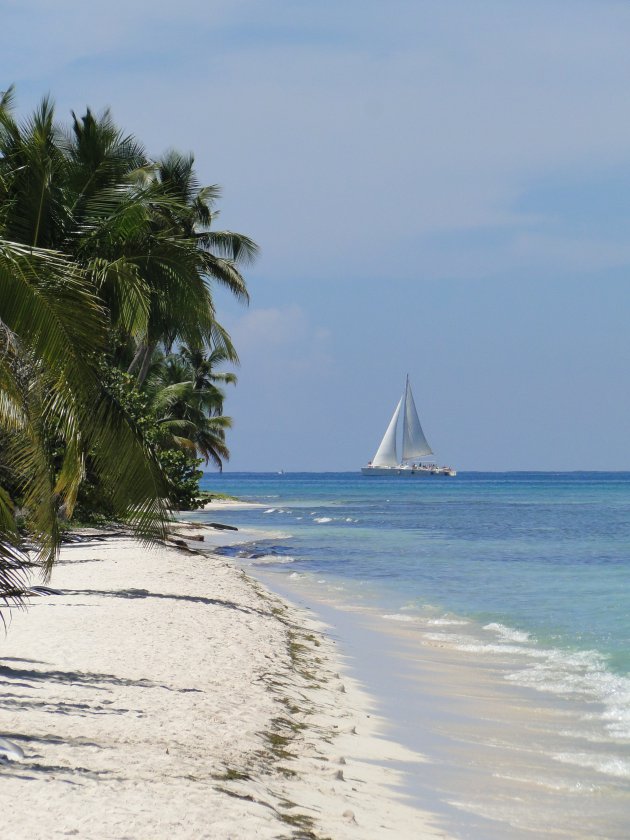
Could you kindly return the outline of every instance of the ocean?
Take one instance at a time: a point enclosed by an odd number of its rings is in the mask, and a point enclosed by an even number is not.
[[[501,838],[542,836],[627,838],[630,834],[630,473],[461,473],[456,477],[367,477],[356,473],[251,474],[206,474],[201,487],[263,504],[258,508],[197,512],[193,516],[256,529],[256,538],[247,544],[222,549],[278,590],[314,608],[331,624],[358,677],[376,697],[381,711],[391,722],[393,736],[425,754],[434,767],[407,768],[407,794],[439,813],[446,830],[458,837]]]

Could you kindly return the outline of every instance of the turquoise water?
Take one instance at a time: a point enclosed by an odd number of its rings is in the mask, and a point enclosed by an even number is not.
[[[557,836],[626,838],[630,817],[630,473],[471,473],[450,477],[368,477],[356,474],[229,474],[205,476],[204,487],[262,504],[258,508],[197,512],[192,516],[257,529],[255,541],[222,549],[258,574],[322,603],[352,606],[352,613],[338,613],[330,623],[358,666],[357,674],[380,699],[387,716],[398,723],[400,740],[430,756],[433,771],[413,777],[412,792],[422,806],[436,810],[436,796],[444,808],[444,823],[457,837],[491,838],[545,836],[551,823]],[[363,640],[388,652],[376,659]],[[449,709],[449,725],[444,724],[443,710]],[[372,618],[360,628],[362,614]]]
[[[486,623],[495,622],[533,635],[538,642],[575,650],[596,650],[605,656],[611,671],[630,675],[630,473],[506,474],[461,473],[457,478],[384,478],[345,474],[228,474],[206,476],[202,486],[268,505],[265,509],[221,511],[221,521],[278,529],[292,536],[269,548],[268,561],[277,553],[280,569],[285,556],[292,556],[291,570],[370,584],[372,595],[384,608],[393,609],[414,601]]]

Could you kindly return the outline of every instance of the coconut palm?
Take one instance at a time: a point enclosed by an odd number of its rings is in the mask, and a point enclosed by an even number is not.
[[[107,317],[90,284],[77,266],[61,254],[46,250],[29,248],[0,240],[0,332],[4,338],[0,355],[0,426],[3,436],[3,475],[11,480],[0,487],[0,592],[18,598],[20,589],[2,577],[2,568],[13,579],[25,565],[19,554],[20,539],[12,522],[16,501],[21,505],[28,533],[38,549],[38,558],[47,574],[58,552],[60,537],[57,512],[62,505],[71,513],[82,478],[87,452],[101,481],[112,488],[112,505],[118,516],[128,521],[143,538],[163,537],[167,522],[166,483],[153,456],[115,398],[102,385],[95,360],[107,345]],[[60,442],[63,452],[60,470],[55,472],[51,449]]]
[[[53,103],[46,97],[32,115],[19,123],[13,115],[13,90],[0,97],[0,444],[0,599],[19,599],[24,590],[23,571],[28,568],[15,522],[17,506],[47,572],[57,553],[59,542],[58,511],[71,514],[89,460],[90,471],[110,490],[113,510],[147,539],[163,534],[168,516],[168,484],[154,453],[103,372],[103,361],[126,357],[141,383],[146,377],[155,347],[171,348],[175,341],[199,348],[211,343],[228,361],[238,359],[228,336],[215,319],[211,284],[219,282],[245,301],[248,293],[238,266],[254,257],[256,246],[245,236],[211,230],[218,188],[200,188],[195,179],[192,158],[171,153],[155,165],[139,143],[116,128],[108,112],[96,117],[89,109],[66,133],[55,124]],[[185,441],[218,465],[228,455],[224,435],[231,422],[223,416],[218,374],[210,374],[218,355],[204,374],[202,364],[183,372],[179,382],[163,383],[161,402],[155,403],[165,435],[184,447]]]
[[[129,453],[137,463],[139,482],[145,481],[146,500],[151,508],[163,491],[163,481],[121,408],[100,382],[96,355],[108,351],[109,317],[95,281],[95,259],[83,245],[90,196],[94,196],[106,170],[123,174],[120,161],[125,157],[125,172],[143,160],[141,152],[127,140],[116,140],[107,117],[101,134],[107,139],[109,160],[119,161],[115,167],[99,163],[91,179],[86,176],[85,154],[68,154],[55,123],[53,105],[46,97],[33,115],[20,124],[12,116],[12,90],[0,97],[0,237],[0,267],[4,283],[0,293],[0,322],[13,337],[17,359],[29,361],[32,383],[45,383],[47,396],[41,407],[46,417],[46,435],[65,441],[65,455],[52,498],[62,499],[68,511],[72,509],[83,470],[84,453],[92,446],[95,466],[105,477],[110,467],[104,448],[114,447],[119,433],[136,454]],[[115,507],[122,512],[130,505],[143,507],[137,488],[121,489],[116,480]],[[35,399],[33,386],[28,393],[22,391],[22,404]],[[6,378],[14,371],[5,353]],[[159,518],[163,522],[163,503],[158,504]],[[87,119],[83,125],[93,128],[93,120]],[[80,220],[78,210],[82,204],[85,208]],[[100,263],[108,263],[107,253]]]
[[[228,289],[239,299],[246,302],[248,298],[247,287],[238,267],[253,261],[257,252],[257,246],[250,238],[232,231],[212,231],[212,223],[218,214],[212,209],[220,193],[218,186],[200,187],[194,171],[194,158],[171,151],[156,164],[156,180],[161,188],[161,194],[172,202],[161,205],[156,214],[157,223],[161,232],[167,232],[176,240],[195,244],[195,264],[192,277],[182,283],[175,284],[172,276],[156,274],[151,277],[151,305],[147,330],[129,367],[129,372],[138,371],[138,381],[141,385],[146,378],[154,351],[161,340],[168,351],[178,341],[197,346],[212,343],[232,353],[232,348],[226,333],[217,323],[212,298],[212,284],[218,283]],[[172,301],[173,292],[184,297],[184,304],[173,310]],[[191,320],[189,303],[194,301],[194,312]]]
[[[149,398],[149,404],[163,435],[162,442],[164,446],[173,446],[184,449],[203,458],[207,464],[210,460],[220,469],[229,456],[229,451],[225,442],[225,433],[232,425],[232,419],[223,415],[224,391],[217,386],[217,382],[233,383],[237,380],[233,373],[222,373],[214,371],[210,365],[211,352],[207,357],[201,351],[195,352],[183,347],[179,354],[171,354],[158,362],[152,375],[145,383],[145,391]],[[222,361],[223,351],[216,351],[215,363]],[[191,362],[191,358],[199,363],[197,367]]]
[[[192,373],[195,389],[203,389],[210,390],[214,388],[218,397],[219,413],[221,413],[224,394],[216,388],[217,383],[228,384],[236,384],[237,378],[233,372],[217,371],[218,367],[227,363],[238,364],[239,360],[236,351],[227,335],[221,346],[214,347],[208,352],[203,348],[193,348],[183,345],[179,348],[179,354]]]
[[[133,242],[135,256],[139,229],[149,226],[141,199],[125,182],[147,162],[142,149],[130,139],[116,131],[107,112],[99,122],[89,111],[82,122],[74,118],[74,141],[55,125],[53,104],[46,97],[31,117],[19,123],[13,116],[13,94],[11,89],[0,98],[0,230],[6,239],[28,245],[62,251],[82,266],[108,308],[113,324],[141,333],[145,329],[148,310],[148,293],[128,252]]]

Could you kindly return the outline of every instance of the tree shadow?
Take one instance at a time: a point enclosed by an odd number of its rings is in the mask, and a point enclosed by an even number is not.
[[[77,565],[89,563],[98,563],[103,562],[103,558],[95,557],[90,558],[74,559],[67,559],[61,558],[55,561],[56,566],[65,565]]]
[[[26,755],[23,761],[17,762],[0,757],[0,774],[27,781],[35,781],[53,775],[57,781],[74,785],[81,785],[86,780],[91,779],[97,781],[104,777],[122,779],[118,776],[113,776],[111,771],[92,769],[80,766],[57,765],[42,763],[43,755],[37,751],[38,745],[44,752],[49,744],[55,746],[87,747],[103,749],[101,745],[84,737],[68,738],[52,735],[32,735],[11,732],[10,738],[13,742],[20,743],[24,746]]]
[[[43,776],[49,776],[53,773],[57,780],[67,784],[76,785],[81,785],[83,781],[89,779],[97,781],[105,777],[113,778],[120,778],[113,775],[109,770],[94,770],[82,767],[71,767],[60,765],[50,765],[33,762],[26,764],[15,764],[11,762],[0,761],[0,771],[15,778],[27,781],[35,781]],[[68,777],[77,777],[77,781]]]
[[[19,712],[34,710],[46,713],[64,715],[71,715],[77,717],[92,717],[102,715],[122,715],[132,712],[138,717],[145,716],[141,710],[118,707],[107,701],[102,705],[97,704],[68,702],[61,700],[50,701],[27,698],[23,697],[16,699],[1,697],[0,702],[0,707],[9,710]],[[8,738],[13,739],[12,734]]]
[[[0,661],[21,662],[29,663],[34,664],[48,664],[40,660],[36,660],[23,658],[19,657],[4,656],[0,657]]]
[[[192,692],[204,693],[201,688],[175,687],[146,679],[131,679],[127,677],[118,677],[114,674],[104,674],[81,671],[64,671],[17,668],[7,665],[0,664],[0,685],[9,688],[23,688],[32,689],[37,687],[38,683],[50,682],[62,685],[80,685],[91,690],[101,692],[110,692],[115,688],[123,687],[140,688],[160,688],[166,691],[172,691],[179,694],[186,694]],[[29,702],[23,695],[13,693],[9,691],[3,691],[0,695],[0,707],[22,706]],[[110,705],[112,701],[108,700],[102,700],[103,705]],[[0,663],[7,660],[0,658]]]
[[[145,589],[109,590],[76,590],[66,589],[63,594],[82,595],[91,595],[107,597],[130,599],[143,599],[147,598],[162,599],[198,603],[210,606],[218,606],[243,612],[249,614],[256,613],[267,616],[271,615],[266,611],[243,606],[231,601],[201,596],[183,595],[151,592]]]
[[[73,738],[69,739],[54,735],[32,735],[20,733],[11,733],[10,740],[17,742],[22,742],[26,744],[44,743],[57,744],[76,744],[81,746],[101,748],[99,744],[82,737]]]
[[[0,684],[13,685],[18,681],[25,681],[29,683],[46,682],[54,682],[64,684],[77,684],[100,690],[109,690],[109,686],[157,687],[170,689],[169,687],[148,679],[133,679],[121,677],[111,674],[74,671],[46,670],[16,668],[0,664]],[[2,658],[0,662],[6,661]]]

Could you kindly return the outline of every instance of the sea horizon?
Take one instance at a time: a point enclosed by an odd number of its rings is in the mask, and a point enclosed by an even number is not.
[[[457,474],[455,478],[467,475],[538,474],[548,475],[565,474],[630,474],[630,467],[621,469],[515,469],[497,470],[463,469],[457,468]],[[294,470],[225,470],[219,471],[203,470],[204,477],[211,476],[282,475],[360,475],[360,468],[343,470],[308,470],[304,469]],[[387,476],[366,476],[365,479],[371,481],[388,480]],[[435,480],[442,480],[444,477],[436,477]]]

